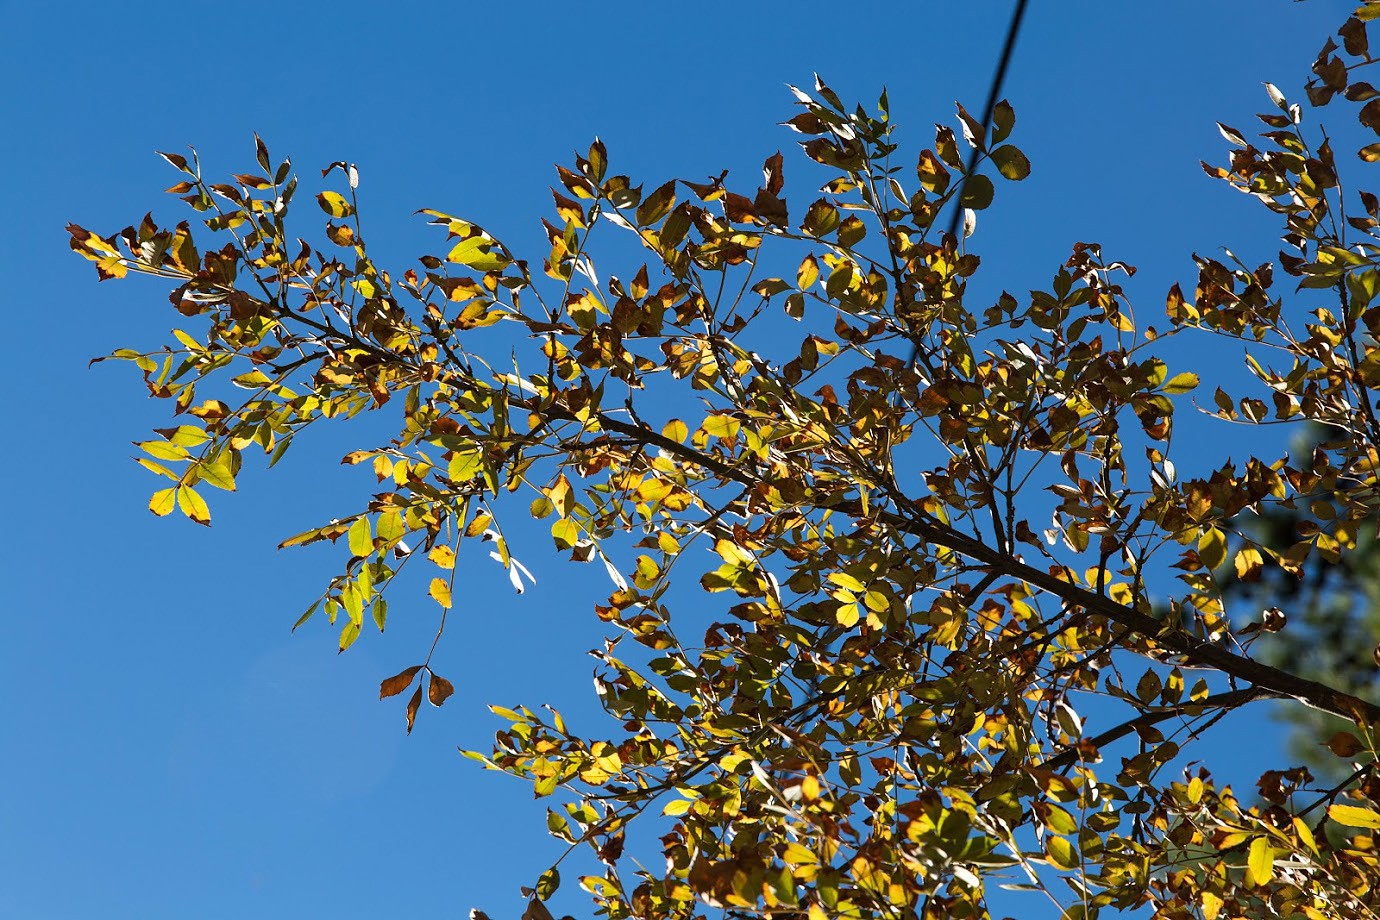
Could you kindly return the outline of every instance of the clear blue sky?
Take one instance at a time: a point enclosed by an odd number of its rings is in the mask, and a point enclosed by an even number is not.
[[[340,560],[331,550],[275,552],[278,540],[350,508],[371,482],[336,461],[361,442],[340,431],[216,502],[213,530],[144,510],[155,479],[132,463],[130,442],[169,418],[128,367],[86,363],[118,346],[161,344],[173,319],[162,288],[137,280],[97,286],[91,265],[66,251],[67,221],[107,234],[153,210],[173,221],[185,216],[161,190],[177,179],[153,152],[196,144],[213,174],[252,170],[254,130],[277,156],[291,155],[310,186],[314,169],[342,158],[360,164],[363,211],[376,258],[398,265],[441,244],[410,212],[427,206],[471,217],[538,260],[553,164],[601,134],[619,170],[652,181],[730,169],[751,183],[764,157],[794,141],[777,123],[792,113],[783,83],[807,84],[817,70],[845,97],[873,101],[884,83],[910,151],[927,144],[958,98],[979,110],[1010,9],[1009,2],[600,4],[334,3],[119,5],[0,2],[4,202],[0,207],[9,354],[3,473],[11,488],[3,558],[9,584],[0,699],[0,918],[460,917],[474,904],[505,920],[521,913],[518,892],[555,852],[529,789],[460,759],[456,746],[485,748],[497,723],[484,704],[559,702],[568,715],[589,716],[593,604],[608,590],[596,573],[557,563],[543,537],[514,545],[542,582],[516,599],[498,569],[474,569],[437,661],[459,693],[404,738],[400,700],[377,702],[377,681],[423,656],[436,608],[419,596],[394,598],[389,630],[336,657],[333,634],[313,624],[291,637],[287,630]],[[1205,177],[1197,162],[1225,157],[1214,119],[1248,130],[1268,79],[1296,96],[1316,49],[1352,5],[1344,0],[1098,4],[1033,0],[1005,93],[1018,110],[1016,137],[1036,166],[1031,181],[1007,187],[978,227],[985,268],[1014,292],[1045,284],[1076,240],[1102,240],[1107,255],[1141,267],[1130,289],[1144,315],[1156,313],[1171,282],[1191,278],[1190,252],[1228,245],[1256,260],[1273,253],[1274,228],[1262,210]],[[1255,715],[1236,719],[1215,750],[1240,753],[1242,776],[1278,750],[1279,731]],[[575,885],[556,911],[586,912]],[[1239,360],[1204,348],[1198,361]]]

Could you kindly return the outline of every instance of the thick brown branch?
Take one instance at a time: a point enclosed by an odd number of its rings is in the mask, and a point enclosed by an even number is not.
[[[1278,695],[1292,698],[1317,709],[1350,719],[1380,720],[1380,706],[1320,683],[1269,666],[1204,641],[1182,630],[1169,628],[1158,619],[1069,582],[1027,564],[941,522],[919,509],[911,508],[906,516],[875,507],[868,511],[895,528],[961,554],[984,565],[989,571],[1038,587],[1092,614],[1103,616],[1182,656],[1187,662],[1211,668]],[[716,458],[643,427],[600,413],[598,418],[603,427],[639,439],[699,465],[724,478],[753,486],[757,478]],[[862,507],[855,499],[828,505],[832,509],[865,518]]]
[[[1191,701],[1166,709],[1146,712],[1086,741],[1095,748],[1100,748],[1140,729],[1183,714],[1191,709],[1233,709],[1257,699],[1272,696],[1269,692],[1252,687],[1211,695],[1195,702]],[[1075,746],[1039,764],[1042,769],[1059,770],[1073,765],[1080,758],[1081,750]]]

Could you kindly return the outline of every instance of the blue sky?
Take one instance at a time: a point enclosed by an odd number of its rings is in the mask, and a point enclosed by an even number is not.
[[[9,447],[0,461],[11,492],[5,556],[12,594],[0,667],[8,691],[0,705],[0,917],[80,918],[460,916],[477,904],[500,920],[520,914],[517,885],[531,882],[556,850],[528,788],[460,759],[455,747],[485,747],[497,723],[484,704],[555,702],[576,719],[591,714],[590,648],[599,636],[589,607],[608,591],[599,573],[559,564],[539,535],[520,554],[541,583],[517,599],[496,567],[475,567],[436,661],[459,692],[404,738],[400,700],[377,701],[377,681],[423,656],[436,608],[419,595],[394,598],[388,633],[368,636],[341,657],[325,628],[288,629],[340,561],[332,550],[275,552],[279,540],[349,509],[372,481],[336,461],[361,440],[338,430],[217,502],[211,531],[144,510],[155,480],[131,462],[131,442],[169,418],[127,367],[86,363],[118,346],[160,345],[174,319],[161,288],[139,279],[97,286],[91,266],[66,250],[67,221],[109,234],[151,210],[171,221],[185,216],[161,190],[177,179],[153,151],[197,146],[211,174],[252,170],[254,130],[313,187],[313,170],[339,159],[360,164],[362,207],[375,260],[401,266],[441,243],[411,212],[425,206],[467,216],[539,260],[552,166],[601,135],[617,169],[652,182],[730,170],[752,183],[763,158],[782,148],[790,176],[793,136],[774,124],[793,114],[783,83],[807,84],[818,70],[842,96],[872,102],[885,84],[908,151],[930,143],[934,121],[951,122],[955,98],[979,110],[1011,6],[1007,2],[627,4],[373,4],[341,2],[127,7],[0,2],[4,201],[0,245],[7,270],[11,393],[1,409]],[[1169,284],[1193,277],[1189,254],[1229,244],[1251,262],[1273,253],[1274,227],[1261,209],[1204,176],[1197,161],[1225,158],[1215,119],[1249,130],[1269,79],[1295,97],[1317,48],[1352,5],[1342,0],[1105,4],[1033,1],[1007,82],[1020,144],[1036,167],[1029,182],[1007,186],[978,226],[985,271],[1014,291],[1045,285],[1076,240],[1101,240],[1105,253],[1142,269],[1128,289],[1145,316],[1157,313]],[[1279,731],[1255,713],[1230,721],[1215,750],[1241,753],[1242,776],[1278,750]],[[1239,361],[1207,342],[1186,353],[1193,362]],[[561,909],[584,915],[582,895],[564,895]]]

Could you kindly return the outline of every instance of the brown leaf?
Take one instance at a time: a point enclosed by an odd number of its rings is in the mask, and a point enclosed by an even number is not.
[[[1337,731],[1329,740],[1326,745],[1337,757],[1350,757],[1363,749],[1361,742],[1351,733],[1344,731]]]
[[[422,665],[412,666],[397,674],[382,681],[380,687],[380,700],[399,694],[409,686]]]
[[[763,169],[765,189],[771,196],[778,196],[784,184],[783,169],[783,158],[781,153],[778,151],[765,161]]]
[[[407,732],[409,735],[413,728],[416,716],[420,706],[423,690],[422,683],[419,682],[416,690],[408,703],[406,712],[407,728]]]
[[[554,920],[553,916],[547,907],[539,900],[534,896],[530,901],[527,908],[522,916],[522,920]]]
[[[439,707],[454,693],[454,687],[451,682],[432,672],[428,692],[428,698],[432,705]]]

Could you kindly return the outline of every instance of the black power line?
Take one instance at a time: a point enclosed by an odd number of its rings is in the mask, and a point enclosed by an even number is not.
[[[998,101],[1027,5],[1027,0],[1017,0],[997,66],[991,82],[981,122],[981,127],[985,135],[991,124],[995,107]],[[949,235],[956,236],[964,210],[956,199],[948,230]],[[961,186],[973,172],[980,151],[977,146],[970,153],[965,173],[959,189],[961,199]],[[919,352],[919,344],[917,340],[913,345],[910,363],[914,364]]]

